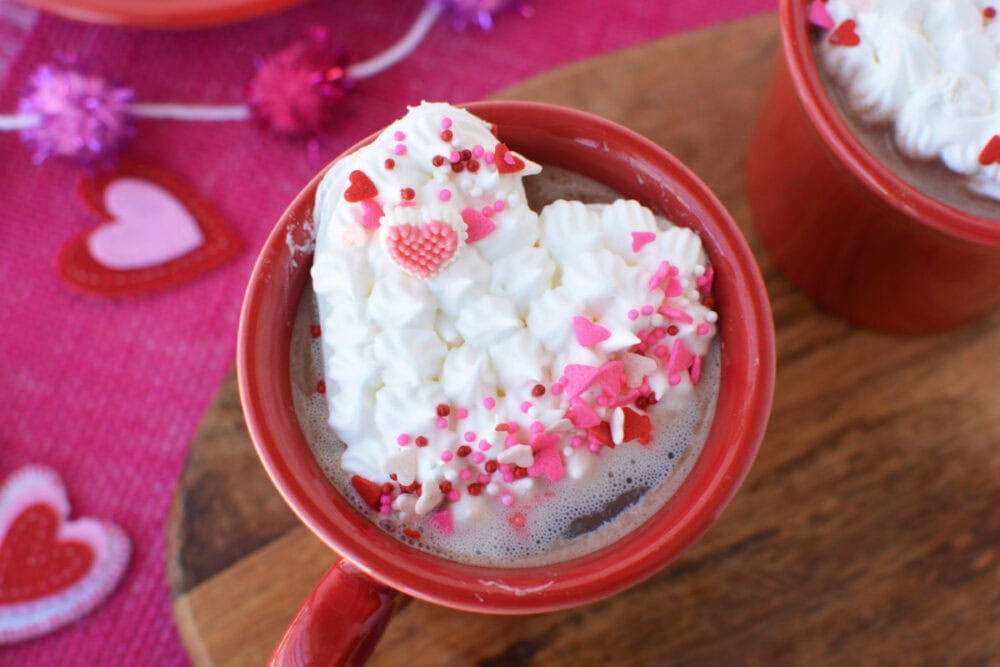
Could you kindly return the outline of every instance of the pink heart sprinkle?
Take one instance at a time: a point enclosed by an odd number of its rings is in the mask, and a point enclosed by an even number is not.
[[[390,227],[387,231],[385,239],[388,252],[391,258],[404,269],[420,277],[427,278],[437,273],[446,266],[455,255],[458,248],[459,239],[456,230],[446,222],[437,219],[419,225],[401,224]]]
[[[379,227],[380,221],[384,214],[383,210],[379,203],[373,199],[368,199],[361,202],[362,210],[361,226],[368,230],[373,230]]]
[[[574,397],[571,401],[569,410],[566,415],[573,425],[579,428],[588,429],[598,425],[601,421],[599,416],[591,405],[578,397]]]
[[[591,386],[596,379],[599,369],[591,366],[580,364],[568,364],[564,370],[564,377],[567,381],[565,385],[565,392],[571,397],[577,396]]]
[[[138,269],[160,265],[189,253],[204,244],[204,235],[197,221],[184,204],[170,192],[156,183],[135,177],[115,179],[104,191],[104,205],[113,218],[111,222],[97,227],[87,238],[88,251],[96,262],[109,269],[122,270]]]
[[[557,447],[549,446],[541,449],[535,453],[534,462],[528,469],[529,476],[534,477],[544,476],[554,482],[560,481],[564,475],[564,469],[561,457]]]
[[[496,228],[495,223],[489,218],[476,209],[470,207],[465,209],[461,212],[461,216],[467,227],[467,242],[471,243],[482,239],[490,235]]]
[[[572,323],[577,340],[583,347],[589,347],[608,339],[611,335],[608,329],[591,321],[587,318],[579,316],[574,316]]]
[[[807,19],[809,23],[825,30],[830,30],[837,24],[829,13],[823,0],[814,0],[810,5]]]
[[[656,239],[656,234],[653,232],[632,232],[632,248],[633,252],[638,252],[646,245]]]

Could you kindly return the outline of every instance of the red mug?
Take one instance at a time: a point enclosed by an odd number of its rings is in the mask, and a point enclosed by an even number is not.
[[[480,102],[466,106],[473,113],[496,125],[500,141],[538,162],[564,167],[595,179],[700,234],[715,272],[715,292],[722,349],[722,369],[716,416],[701,455],[673,497],[645,523],[612,545],[578,558],[545,566],[504,568],[477,566],[451,561],[410,547],[382,530],[355,509],[328,480],[312,455],[295,415],[289,375],[289,345],[296,309],[308,281],[313,203],[322,172],[298,195],[268,238],[250,279],[240,319],[237,362],[241,400],[252,440],[273,483],[302,522],[343,558],[326,574],[279,643],[271,663],[360,664],[367,658],[388,619],[395,591],[455,609],[495,614],[525,614],[553,611],[594,601],[639,583],[674,559],[706,531],[737,491],[757,452],[770,413],[775,369],[774,335],[769,303],[760,273],[741,233],[719,201],[688,169],[654,143],[612,122],[575,110],[528,102]]]
[[[1000,221],[975,216],[945,205],[907,184],[867,151],[844,122],[820,81],[807,23],[807,0],[780,0],[781,46],[767,98],[750,140],[747,162],[748,197],[755,226],[774,260],[792,282],[826,310],[861,325],[893,333],[920,334],[951,329],[983,317],[1000,304]]]

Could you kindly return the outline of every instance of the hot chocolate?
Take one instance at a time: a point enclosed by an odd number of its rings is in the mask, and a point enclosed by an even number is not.
[[[829,94],[847,125],[869,151],[908,184],[953,207],[983,217],[1000,220],[1000,76],[1000,24],[992,0],[814,0],[810,6],[810,20],[816,27],[814,44],[818,69]]]
[[[667,500],[695,459],[711,425],[720,367],[711,290],[712,272],[695,233],[668,224],[634,202],[614,201],[614,193],[573,173],[541,168],[497,142],[487,124],[452,106],[424,104],[385,131],[373,144],[333,165],[316,197],[317,243],[312,277],[317,301],[303,300],[294,334],[292,378],[301,422],[316,455],[337,487],[376,522],[406,542],[459,561],[504,566],[565,560],[606,545],[642,523]],[[556,199],[571,191],[575,201]]]

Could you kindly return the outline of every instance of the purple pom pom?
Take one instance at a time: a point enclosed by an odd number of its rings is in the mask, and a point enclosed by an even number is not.
[[[31,147],[36,163],[51,157],[64,157],[90,163],[112,156],[121,150],[135,133],[131,109],[135,96],[133,88],[116,85],[98,77],[85,74],[64,65],[42,65],[32,75],[18,104],[18,114],[37,117],[37,124],[22,131],[22,139]]]
[[[486,32],[493,28],[493,14],[507,10],[514,11],[526,17],[531,13],[528,7],[522,0],[429,0],[430,4],[441,6],[454,28],[458,30],[463,30],[470,25],[477,25]]]
[[[259,65],[248,91],[248,103],[253,113],[266,127],[279,134],[289,136],[315,136],[332,121],[337,106],[351,84],[346,75],[347,58],[342,51],[333,47],[326,29],[315,28],[303,39],[275,53]]]

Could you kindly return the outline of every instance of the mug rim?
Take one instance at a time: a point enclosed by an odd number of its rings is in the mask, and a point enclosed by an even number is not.
[[[811,0],[779,0],[779,19],[783,57],[799,99],[817,132],[837,159],[872,192],[888,204],[908,217],[953,237],[988,246],[1000,247],[1000,221],[980,216],[955,208],[923,192],[900,177],[869,151],[850,129],[831,100],[821,79],[812,47],[805,7]]]
[[[520,614],[552,611],[590,602],[616,593],[647,578],[674,559],[705,532],[736,493],[757,454],[770,413],[775,373],[774,335],[770,306],[759,269],[740,230],[720,202],[694,174],[661,147],[614,122],[583,112],[540,102],[473,102],[463,107],[498,126],[500,138],[517,151],[519,143],[548,137],[568,151],[596,151],[594,137],[607,149],[626,150],[627,163],[636,170],[619,176],[619,192],[635,186],[653,190],[691,214],[719,276],[720,335],[724,365],[716,416],[702,452],[673,496],[644,523],[614,543],[578,558],[541,566],[503,568],[458,563],[412,548],[382,530],[359,512],[328,481],[309,450],[294,413],[288,379],[289,297],[293,313],[307,278],[301,269],[297,285],[282,273],[290,263],[308,261],[312,257],[290,241],[296,225],[309,225],[316,190],[328,167],[317,174],[283,214],[265,243],[251,275],[239,323],[237,358],[240,397],[253,443],[271,480],[298,517],[330,547],[376,579],[406,594],[449,607],[477,612]],[[275,332],[271,341],[258,316],[262,311],[285,314],[285,322],[272,322]],[[633,177],[648,170],[663,177],[655,182]],[[334,163],[374,138],[374,134],[337,157]],[[723,408],[735,410],[729,419],[717,419]],[[540,156],[530,150],[520,151],[535,159]],[[277,357],[280,372],[272,372]],[[277,382],[273,393],[264,388]],[[507,134],[524,138],[512,141]]]

